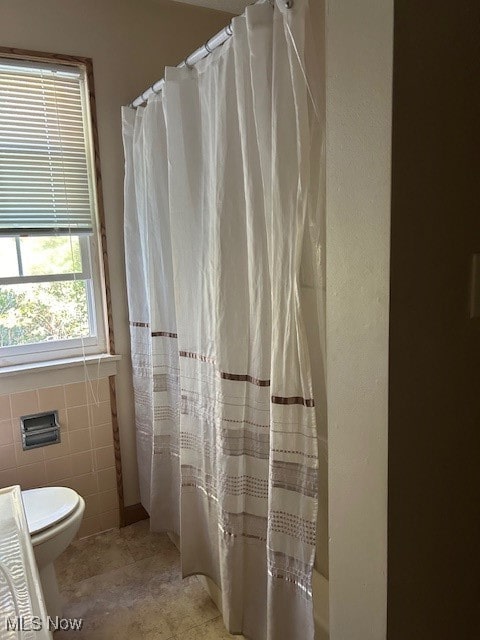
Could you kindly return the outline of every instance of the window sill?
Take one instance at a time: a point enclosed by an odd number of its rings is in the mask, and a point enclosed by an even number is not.
[[[0,394],[11,393],[36,388],[55,386],[59,384],[66,384],[83,381],[87,375],[89,379],[103,378],[116,374],[118,363],[121,359],[121,355],[98,354],[54,360],[0,367]]]

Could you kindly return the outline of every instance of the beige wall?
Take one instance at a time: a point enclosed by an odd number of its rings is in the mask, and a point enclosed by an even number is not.
[[[395,4],[395,26],[392,214],[392,265],[391,300],[389,464],[389,523],[388,640],[469,640],[480,638],[479,612],[480,608],[480,463],[480,319],[471,320],[468,313],[471,255],[480,252],[480,95],[478,86],[480,75],[480,5],[478,0],[439,0],[433,4],[404,0]]]
[[[22,490],[45,486],[67,486],[77,491],[86,501],[85,513],[79,532],[80,537],[118,526],[118,506],[108,378],[101,378],[88,384],[81,382],[27,390],[0,396],[0,488],[20,483]],[[58,410],[61,438],[60,443],[25,451],[21,448],[20,416],[50,410]]]
[[[164,65],[174,65],[227,23],[231,16],[222,13],[169,2],[157,2],[148,0],[0,0],[0,46],[12,47],[92,57],[94,66],[101,161],[109,254],[115,335],[117,352],[124,355],[119,367],[117,382],[117,396],[124,474],[125,504],[133,504],[139,501],[129,353],[123,242],[123,153],[121,135],[120,107],[128,103],[150,84],[162,76]]]
[[[329,482],[330,640],[386,640],[387,511],[387,435],[390,203],[391,98],[393,29],[393,0],[343,1],[326,0],[326,99],[327,147],[326,151],[327,255],[327,369]]]

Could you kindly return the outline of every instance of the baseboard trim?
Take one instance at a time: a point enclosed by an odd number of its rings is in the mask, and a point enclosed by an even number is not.
[[[123,526],[127,526],[129,525],[149,518],[149,515],[142,505],[143,504],[138,503],[133,505],[125,506],[123,510]]]

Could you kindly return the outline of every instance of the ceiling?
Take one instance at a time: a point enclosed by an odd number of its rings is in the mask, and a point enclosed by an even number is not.
[[[175,0],[178,2],[182,2],[188,4],[200,6],[213,9],[220,10],[234,14],[241,14],[247,5],[252,3],[252,0]]]

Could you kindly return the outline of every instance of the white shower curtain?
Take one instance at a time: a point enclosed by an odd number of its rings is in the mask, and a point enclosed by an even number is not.
[[[233,20],[233,38],[192,69],[167,68],[163,93],[151,99],[145,108],[123,110],[125,157],[125,240],[141,500],[150,514],[153,529],[173,531],[180,535],[183,575],[205,574],[222,590],[224,622],[229,630],[255,640],[313,640],[312,584],[317,507],[317,433],[308,348],[300,301],[302,255],[320,256],[321,148],[316,83],[308,69],[307,0],[296,0],[293,9],[262,3],[248,7],[244,15]]]

